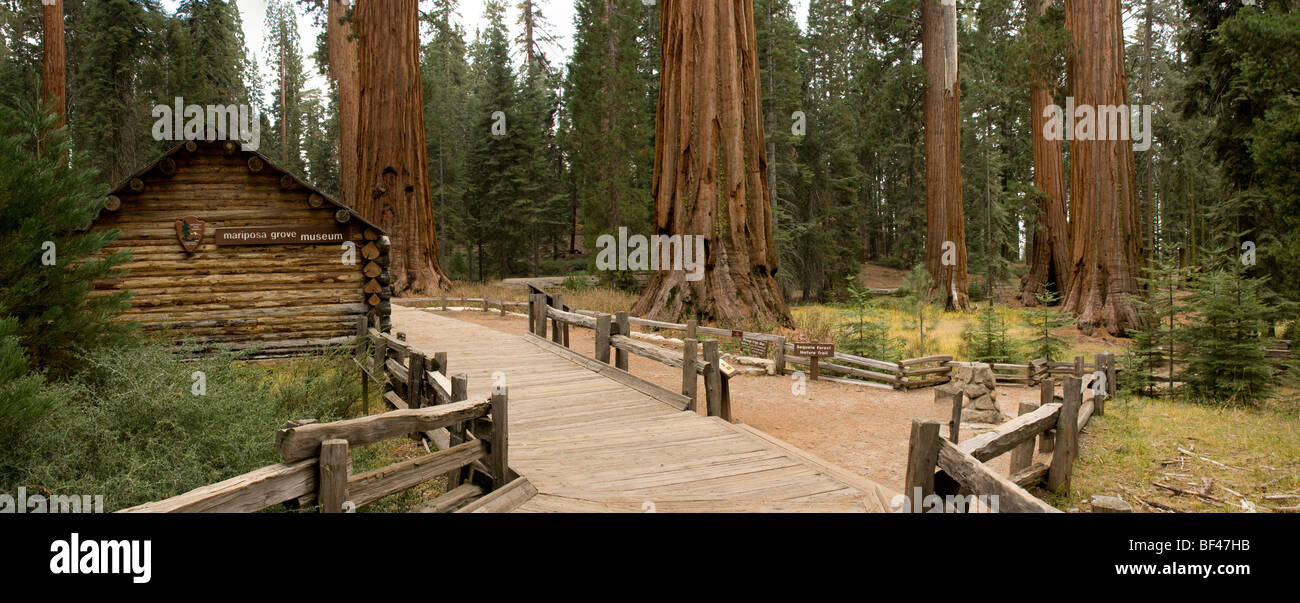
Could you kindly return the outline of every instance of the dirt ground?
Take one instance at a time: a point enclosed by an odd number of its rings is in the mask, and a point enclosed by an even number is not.
[[[911,419],[933,419],[945,424],[941,432],[946,436],[952,408],[948,403],[935,404],[933,389],[905,392],[822,381],[807,383],[806,395],[793,395],[793,376],[746,376],[735,377],[731,383],[733,420],[753,426],[894,490],[902,490]],[[673,391],[680,391],[680,370],[634,355],[629,358],[629,372]],[[472,311],[452,311],[449,316],[505,332],[523,335],[527,329],[527,318]],[[1037,402],[1039,390],[1017,386],[1003,385],[998,387],[998,404],[1004,413],[1014,417],[1020,402]],[[589,357],[593,355],[594,333],[586,329],[570,328],[570,348]],[[1004,475],[1008,471],[1009,455],[1004,455],[989,464]],[[965,424],[958,436],[964,440],[980,432]],[[1050,462],[1050,455],[1038,454],[1037,462]],[[697,389],[704,392],[702,380]]]

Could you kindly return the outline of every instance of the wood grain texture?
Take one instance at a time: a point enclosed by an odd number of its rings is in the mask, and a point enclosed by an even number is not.
[[[466,421],[486,415],[491,404],[486,400],[473,400],[420,409],[403,410],[342,421],[283,429],[276,433],[276,447],[282,457],[288,461],[301,459],[316,455],[322,442],[329,439],[339,438],[344,439],[354,446],[381,441],[404,434],[427,431]]]

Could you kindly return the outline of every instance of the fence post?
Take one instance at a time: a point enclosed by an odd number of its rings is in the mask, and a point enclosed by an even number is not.
[[[1114,353],[1107,353],[1107,389],[1108,397],[1113,397],[1116,395],[1118,386],[1116,356]]]
[[[488,298],[484,297],[483,299],[482,297],[482,312],[487,313],[489,310],[489,305]]]
[[[554,318],[551,323],[552,333],[552,341],[558,344],[567,346],[564,335],[564,330],[565,324],[558,318]],[[562,295],[557,293],[553,297],[553,301],[551,306],[558,310],[562,310],[563,306]]]
[[[1034,440],[1031,438],[1012,450],[1010,461],[1010,474],[1014,474],[1032,464],[1034,453]],[[1029,402],[1020,402],[1018,410],[1018,415],[1024,415],[1033,412],[1039,407]]]
[[[364,366],[364,362],[367,348],[369,323],[369,316],[361,316],[358,320],[358,335],[355,354],[360,366],[361,376],[361,385],[362,413],[369,416],[369,387],[370,377]]]
[[[448,309],[447,297],[444,295],[445,296],[441,296],[441,310],[445,312],[445,311],[449,310]]]
[[[686,324],[686,338],[691,339],[697,339],[698,319],[689,319]]]
[[[778,337],[775,342],[776,346],[776,351],[774,356],[775,372],[777,376],[782,376],[785,374],[786,356],[785,358],[786,337]]]
[[[318,493],[317,498],[322,513],[343,513],[343,503],[349,498],[347,489],[349,476],[348,462],[350,455],[348,441],[341,439],[330,439],[322,442],[319,455]]]
[[[467,400],[468,384],[468,376],[464,374],[458,374],[450,377],[451,387],[451,403]],[[466,439],[464,433],[466,425],[462,422],[450,425],[446,428],[449,434],[448,443],[448,448],[464,443]],[[446,473],[448,491],[462,484],[467,470],[463,468],[458,468]]]
[[[1058,493],[1068,492],[1072,467],[1077,451],[1077,421],[1082,398],[1082,380],[1076,377],[1067,377],[1064,381],[1064,402],[1061,409],[1056,428],[1056,443],[1047,479],[1047,488]]]
[[[506,300],[499,300],[500,304],[500,316],[505,317],[507,313],[506,306]]]
[[[504,387],[498,392],[495,387],[491,397],[490,412],[493,428],[488,461],[488,469],[493,472],[494,488],[500,488],[509,481],[508,468],[508,390]]]
[[[692,338],[684,339],[683,353],[682,394],[688,398],[687,410],[695,412],[697,408],[696,400],[697,390],[697,340]]]
[[[424,386],[425,382],[423,376],[425,371],[426,359],[422,353],[415,352],[411,354],[408,365],[407,400],[409,408],[418,409],[425,406]]]
[[[950,426],[950,435],[949,440],[955,444],[959,442],[959,436],[960,430],[964,396],[964,392],[959,390],[950,394],[950,401],[952,408]],[[936,399],[941,398],[942,394],[937,387],[935,393]]]
[[[721,398],[722,388],[717,340],[708,340],[703,342],[703,356],[708,365],[705,372],[706,404],[706,411],[708,416],[722,416],[722,402]]]
[[[630,329],[627,311],[621,311],[616,314],[616,322],[618,334],[630,338]],[[615,354],[616,363],[616,368],[626,371],[628,370],[628,351],[621,349],[616,349]]]
[[[1040,407],[1054,402],[1054,382],[1050,374],[1040,384]],[[1054,430],[1050,429],[1045,431],[1040,435],[1039,444],[1039,452],[1051,452],[1054,448]]]
[[[608,365],[610,359],[611,315],[601,313],[596,318],[595,341],[595,356],[597,360]]]
[[[920,509],[924,498],[935,493],[934,483],[940,443],[940,424],[935,421],[912,420],[912,422],[909,444],[909,450],[905,478],[904,491],[909,511]]]
[[[434,361],[437,365],[434,370],[445,376],[448,374],[448,367],[447,352],[436,352],[434,355]]]
[[[1078,378],[1082,378],[1083,374],[1084,356],[1076,356],[1074,363],[1074,376]]]
[[[546,324],[547,318],[547,307],[544,295],[538,294],[532,295],[532,313],[534,318],[533,333],[537,336],[545,339],[547,334],[547,328]]]

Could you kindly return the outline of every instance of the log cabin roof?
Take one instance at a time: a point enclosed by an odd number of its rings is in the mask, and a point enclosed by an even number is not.
[[[383,234],[388,234],[385,230],[365,218],[353,209],[312,184],[303,180],[296,175],[280,167],[275,161],[258,151],[241,149],[236,152],[249,157],[256,156],[268,167],[283,175],[292,178],[297,184],[322,197],[325,202],[339,209],[346,210],[350,214],[352,219]],[[152,160],[139,170],[124,178],[110,189],[106,196],[119,194],[128,188],[131,181],[136,178],[141,178],[159,166],[162,161],[182,151],[190,141],[200,145],[216,145],[223,144],[227,141],[210,142],[201,140],[181,141],[173,147]]]

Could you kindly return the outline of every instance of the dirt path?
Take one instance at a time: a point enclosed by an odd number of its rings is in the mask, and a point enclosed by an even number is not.
[[[938,420],[946,425],[952,412],[949,404],[935,404],[933,389],[903,392],[821,381],[808,383],[807,395],[792,395],[793,376],[739,376],[731,382],[733,419],[769,433],[887,487],[902,490],[911,420],[918,418]],[[681,371],[652,360],[630,356],[629,372],[674,391],[680,391]],[[447,316],[509,333],[522,335],[528,329],[525,318],[473,311],[449,312]],[[1015,416],[1019,402],[1037,402],[1039,390],[1005,385],[998,388],[1000,408],[1009,415]],[[571,348],[590,357],[594,347],[594,332],[572,327],[570,335]],[[1008,454],[989,464],[1004,475],[1008,469]],[[967,425],[960,435],[963,440],[975,433]],[[1050,455],[1039,455],[1038,462],[1050,462]],[[702,381],[697,390],[704,392]]]

